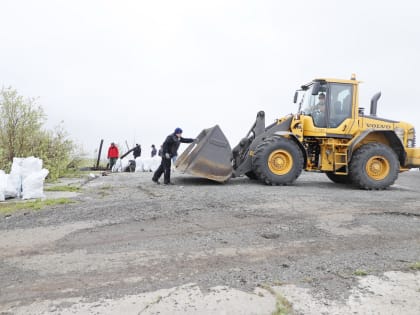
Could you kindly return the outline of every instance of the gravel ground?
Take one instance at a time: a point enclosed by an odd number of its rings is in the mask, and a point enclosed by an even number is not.
[[[244,178],[233,179],[224,185],[174,172],[174,186],[155,185],[151,180],[151,173],[122,173],[99,177],[84,184],[81,193],[69,195],[76,203],[49,207],[40,211],[21,211],[0,218],[0,314],[64,314],[68,313],[99,314],[131,313],[118,307],[128,304],[134,314],[168,314],[183,313],[270,314],[275,308],[276,297],[280,293],[290,301],[296,314],[373,314],[387,303],[376,304],[367,298],[375,286],[377,293],[392,283],[391,289],[378,295],[387,301],[395,300],[380,313],[420,314],[420,297],[420,273],[413,270],[413,265],[420,262],[420,171],[401,173],[395,185],[384,191],[364,191],[330,182],[324,174],[304,173],[293,186],[270,187]],[[405,297],[395,297],[395,292],[403,293],[402,286],[406,289]],[[48,198],[60,196],[50,192]],[[179,298],[173,296],[174,289]]]

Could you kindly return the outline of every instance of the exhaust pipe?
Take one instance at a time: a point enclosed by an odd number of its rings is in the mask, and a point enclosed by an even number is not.
[[[376,116],[377,108],[377,103],[379,99],[381,96],[381,92],[378,92],[373,96],[371,100],[370,111],[370,115],[372,116]]]

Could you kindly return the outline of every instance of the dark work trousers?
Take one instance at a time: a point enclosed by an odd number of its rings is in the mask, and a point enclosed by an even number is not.
[[[164,174],[164,183],[166,184],[170,183],[171,162],[171,159],[168,159],[164,157],[162,157],[161,163],[157,170],[155,172],[153,176],[153,180],[158,181],[161,176],[163,172]]]
[[[112,169],[112,168],[115,164],[117,160],[117,158],[109,158],[109,169],[113,170]]]

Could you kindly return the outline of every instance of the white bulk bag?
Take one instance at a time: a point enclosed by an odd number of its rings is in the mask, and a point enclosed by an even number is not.
[[[130,164],[130,160],[127,158],[123,158],[121,161],[121,171],[124,172],[126,171]]]
[[[42,170],[42,165],[43,163],[41,159],[30,156],[31,157],[23,158],[20,163],[21,167],[21,174],[22,180],[32,173],[38,172]]]
[[[48,175],[49,171],[46,169],[42,169],[42,170],[35,172],[33,172],[28,175],[23,179],[22,184],[22,199],[24,199],[45,198],[45,196],[43,192],[43,185],[45,177]]]
[[[22,169],[21,165],[23,160],[23,158],[13,158],[10,174],[8,175],[7,184],[5,191],[5,198],[12,198],[19,197],[21,196],[22,186],[22,178],[21,173]]]
[[[149,172],[151,169],[151,158],[144,158],[143,161],[143,171],[145,172]]]
[[[141,157],[137,157],[135,160],[136,165],[135,172],[143,172],[143,159]]]
[[[151,164],[150,169],[153,173],[154,172],[157,170],[161,163],[161,158],[157,156],[155,156],[151,158]]]
[[[3,170],[0,170],[0,201],[4,201],[5,199],[5,192],[7,184],[7,177],[8,177]]]
[[[111,171],[114,172],[125,172],[128,167],[130,162],[129,161],[127,158],[123,158],[123,159],[118,158]]]

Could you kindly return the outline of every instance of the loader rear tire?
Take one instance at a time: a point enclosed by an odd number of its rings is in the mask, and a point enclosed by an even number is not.
[[[303,165],[303,154],[298,145],[293,140],[282,137],[271,137],[266,139],[257,146],[252,161],[253,169],[258,178],[267,185],[288,185],[293,183],[298,178],[302,171]]]
[[[385,189],[392,185],[398,177],[399,169],[399,162],[396,153],[389,147],[380,143],[370,143],[362,146],[354,153],[349,166],[349,174],[353,183],[361,188],[369,190],[380,190]]]

